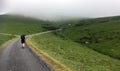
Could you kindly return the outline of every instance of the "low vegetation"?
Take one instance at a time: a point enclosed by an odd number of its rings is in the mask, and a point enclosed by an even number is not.
[[[92,50],[77,43],[73,42],[70,40],[66,40],[60,38],[60,37],[53,35],[55,34],[49,33],[48,34],[44,34],[32,37],[31,40],[32,44],[33,44],[41,50],[45,52],[55,59],[57,60],[61,63],[65,65],[71,69],[71,71],[119,71],[120,69],[120,61],[116,59],[111,58],[107,56],[101,54]]]
[[[120,44],[119,45],[120,41],[120,17],[119,16],[115,17],[110,17],[104,18],[90,19],[82,20],[77,23],[77,25],[75,22],[75,25],[67,27],[68,28],[65,28],[61,31],[57,31],[54,33],[64,39],[70,39],[75,42],[79,43],[94,50],[106,55],[119,59],[120,59],[120,54],[119,50],[120,52],[120,46],[119,48]],[[74,24],[73,22],[72,24]]]

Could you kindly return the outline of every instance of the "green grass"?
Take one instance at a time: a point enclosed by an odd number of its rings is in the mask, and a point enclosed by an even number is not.
[[[42,27],[49,25],[50,27],[51,22],[47,21],[40,20],[32,18],[25,17],[19,16],[4,15],[1,15],[0,18],[0,33],[4,33],[15,34],[21,35],[19,34],[29,34],[38,33],[44,31],[46,31],[46,29]]]
[[[73,71],[119,71],[120,69],[120,61],[116,59],[111,58],[107,56],[101,54],[92,50],[77,43],[73,42],[69,40],[67,40],[61,39],[61,38],[50,33],[48,34],[44,34],[32,37],[31,40],[31,41],[37,48],[38,46],[40,50],[42,50],[50,55],[50,56],[59,61],[63,64],[64,64],[68,67]]]
[[[15,36],[2,35],[0,33],[0,46],[7,41],[15,37]]]
[[[72,26],[70,26],[66,28],[65,28],[61,31],[57,31],[54,33],[64,39],[71,39],[71,40],[79,43],[85,46],[95,50],[96,51],[97,51],[103,54],[108,55],[115,58],[120,59],[120,46],[119,48],[120,44],[120,17],[119,16],[115,17],[111,17],[103,18],[92,19],[82,20],[80,21],[76,24]],[[74,24],[73,21],[72,23]]]

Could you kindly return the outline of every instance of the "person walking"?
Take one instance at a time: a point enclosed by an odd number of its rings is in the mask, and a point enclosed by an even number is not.
[[[26,39],[24,34],[21,35],[21,40],[22,48],[26,47],[25,46],[25,39]]]

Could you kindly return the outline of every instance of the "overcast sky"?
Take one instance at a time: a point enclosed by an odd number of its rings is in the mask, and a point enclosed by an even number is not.
[[[18,14],[29,16],[45,19],[52,19],[64,17],[98,17],[111,16],[120,15],[120,0],[0,0],[0,11],[3,15],[3,13]],[[3,1],[5,2],[2,2]]]

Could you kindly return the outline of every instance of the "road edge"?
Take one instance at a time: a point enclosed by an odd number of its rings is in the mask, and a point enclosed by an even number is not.
[[[34,51],[36,55],[39,55],[37,56],[43,59],[41,60],[43,60],[49,65],[56,71],[72,71],[64,65],[59,62],[50,56],[46,53],[39,49],[34,45],[33,45],[31,41],[31,37],[30,37],[28,38],[27,39],[27,45],[31,47],[28,47],[33,50],[33,53]]]
[[[0,44],[0,49],[2,49],[8,45],[13,41],[17,39],[19,37],[15,37],[5,42],[1,45]]]

